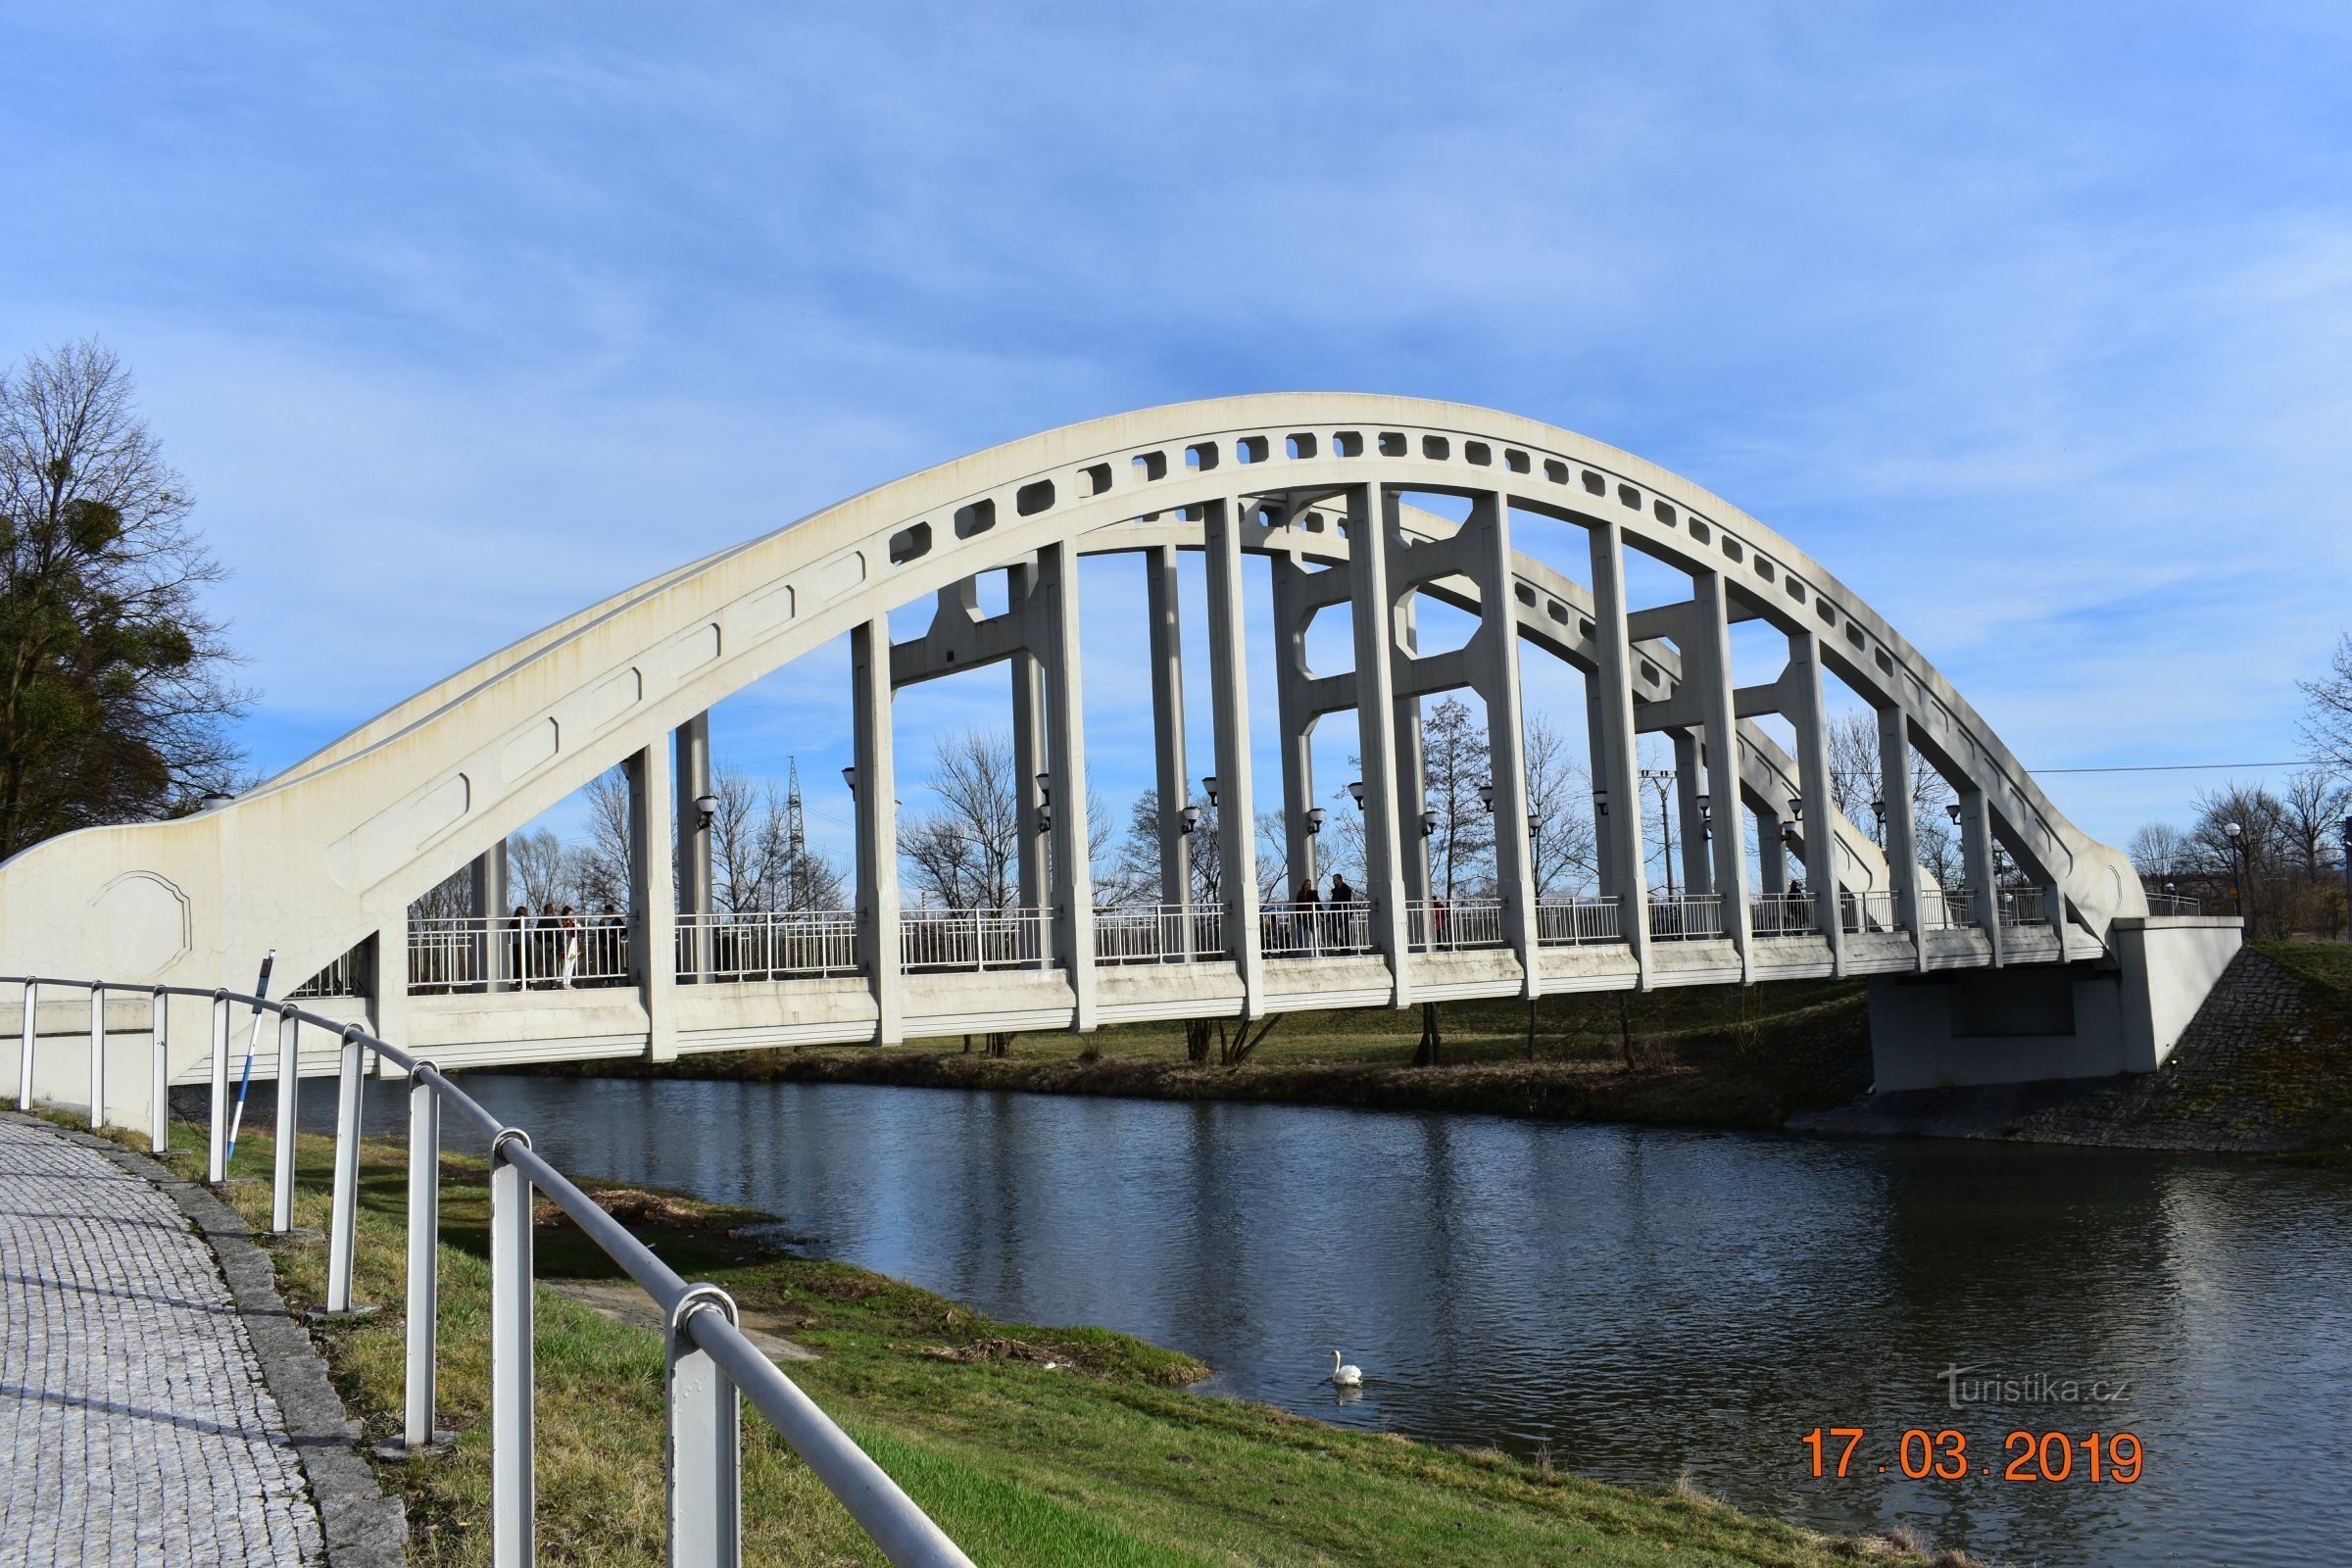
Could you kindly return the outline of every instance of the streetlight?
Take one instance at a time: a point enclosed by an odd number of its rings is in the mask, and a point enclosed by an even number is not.
[[[1310,835],[1318,835],[1326,817],[1326,810],[1321,808],[1312,808],[1305,814],[1305,824]]]
[[[1363,809],[1365,786],[1361,779],[1348,783],[1348,792],[1359,810]]]
[[[1209,807],[1217,807],[1219,799],[1217,775],[1207,775],[1202,778],[1201,782]]]
[[[1194,805],[1187,805],[1181,811],[1181,834],[1189,836],[1198,828],[1201,815],[1201,808]]]
[[[1481,782],[1478,788],[1484,808],[1491,813],[1494,809],[1494,786],[1492,780]]]
[[[1426,839],[1433,835],[1440,816],[1435,808],[1426,808],[1421,814],[1420,821],[1422,836]]]
[[[1711,843],[1712,835],[1710,796],[1702,791],[1694,797],[1695,804],[1701,814],[1701,832],[1704,840]]]
[[[698,830],[707,831],[710,826],[719,804],[718,798],[711,794],[704,794],[696,798],[694,804],[699,815]]]
[[[2241,825],[2233,821],[2223,826],[2231,857],[2233,883],[2231,890],[2232,904],[2241,920],[2245,918],[2245,858]]]
[[[216,810],[232,803],[235,797],[231,793],[216,788],[205,791],[200,798],[200,808],[206,811]]]
[[[853,765],[842,767],[841,772],[846,786],[855,797],[857,787],[857,768]]]

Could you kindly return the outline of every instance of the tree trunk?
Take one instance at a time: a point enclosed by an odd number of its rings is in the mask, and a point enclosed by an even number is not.
[[[1442,1064],[1442,1034],[1440,1026],[1439,1005],[1436,1002],[1425,1002],[1422,1005],[1422,1030],[1413,1060],[1414,1066],[1432,1066]]]

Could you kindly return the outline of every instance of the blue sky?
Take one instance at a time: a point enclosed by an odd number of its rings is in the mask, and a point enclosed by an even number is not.
[[[0,220],[0,357],[92,333],[121,353],[232,578],[218,596],[265,697],[244,732],[257,765],[274,769],[463,662],[609,591],[902,473],[1065,421],[1184,398],[1293,387],[1393,391],[1489,404],[1606,438],[1709,486],[1791,535],[1906,630],[2035,767],[2293,758],[2297,690],[2345,628],[2352,563],[2352,12],[2338,6],[2190,7],[1685,5],[718,8],[522,5],[14,7],[0,23],[10,196]],[[847,699],[810,682],[721,710],[720,753],[838,781]],[[2061,807],[2113,842],[2221,774],[2054,778]],[[1130,684],[1099,656],[1090,667],[1096,780],[1116,802],[1148,775]],[[993,683],[907,700],[903,744],[941,724],[1000,721]],[[1141,580],[1110,569],[1095,624],[1114,626]]]

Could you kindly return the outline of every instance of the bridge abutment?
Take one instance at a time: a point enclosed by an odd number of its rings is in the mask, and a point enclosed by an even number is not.
[[[2220,917],[2149,917],[2113,922],[2110,957],[2069,964],[2024,964],[1872,978],[1868,986],[1876,1093],[2153,1072],[2162,1065],[2242,942],[2241,921]]]

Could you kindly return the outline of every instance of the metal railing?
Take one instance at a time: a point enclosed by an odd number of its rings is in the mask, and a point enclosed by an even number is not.
[[[677,977],[682,981],[728,983],[856,974],[858,970],[858,916],[854,910],[793,910],[678,914]]]
[[[1868,890],[1841,892],[1841,905],[1846,932],[1854,934],[1899,934],[1901,930],[1900,913],[1896,894],[1890,890]]]
[[[151,998],[152,1147],[160,1154],[168,1148],[169,996],[209,1000],[213,1005],[209,1181],[224,1180],[232,1008],[250,1007],[256,1032],[267,1015],[278,1019],[279,1098],[271,1229],[282,1234],[292,1227],[298,1105],[297,1048],[302,1027],[323,1029],[341,1042],[324,1311],[353,1312],[364,1057],[369,1052],[401,1068],[410,1080],[403,1446],[420,1452],[433,1443],[437,1378],[440,1115],[446,1105],[489,1137],[491,1559],[496,1568],[527,1568],[536,1561],[535,1488],[533,1193],[543,1193],[650,1296],[664,1318],[668,1561],[693,1568],[729,1568],[740,1561],[740,1398],[747,1396],[890,1560],[904,1568],[973,1568],[968,1558],[865,1452],[738,1329],[732,1299],[715,1285],[688,1283],[532,1148],[526,1132],[507,1126],[431,1065],[351,1024],[237,992],[0,975],[24,988],[18,1108],[31,1109],[41,988],[87,992],[90,1000],[90,1122],[106,1124],[106,999],[110,991]]]
[[[1408,946],[1414,952],[1457,951],[1499,948],[1508,945],[1500,899],[1413,900],[1407,905]]]
[[[1999,919],[2002,926],[2011,927],[2045,925],[2049,923],[2046,898],[2043,890],[2038,888],[2008,888],[1997,891]]]
[[[1541,947],[1623,942],[1618,897],[1614,896],[1539,900],[1536,907],[1537,941]]]
[[[2149,894],[2147,898],[2150,915],[2200,916],[2202,911],[2200,899],[2185,896],[2163,894]]]
[[[368,994],[368,977],[363,948],[353,948],[316,974],[288,992],[289,1000],[364,997]]]
[[[1096,960],[1101,963],[1183,962],[1224,956],[1221,908],[1213,906],[1162,905],[1099,906],[1092,911]]]
[[[1751,901],[1751,931],[1757,937],[1769,937],[1811,935],[1819,931],[1815,899],[1810,893],[1784,893],[1757,894]]]
[[[631,978],[629,925],[622,916],[562,916],[436,917],[409,921],[409,993],[423,995],[514,989],[564,989],[623,984]]]
[[[1721,938],[1725,935],[1721,894],[1704,894],[1666,899],[1654,898],[1645,902],[1649,936],[1654,940],[1704,940]]]
[[[1261,915],[1261,953],[1268,957],[1306,957],[1355,955],[1375,951],[1371,917],[1373,906],[1369,900],[1338,903],[1285,904],[1269,906]]]
[[[981,971],[1038,965],[1043,950],[1044,926],[1050,911],[1034,907],[1011,907],[991,910],[901,909],[901,966],[907,972],[946,970]]]
[[[1938,898],[1925,901],[1925,916],[1932,929],[1962,929],[1976,924],[1974,889],[1940,889]]]

